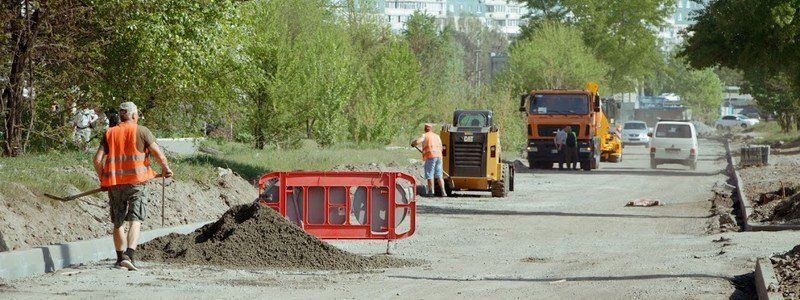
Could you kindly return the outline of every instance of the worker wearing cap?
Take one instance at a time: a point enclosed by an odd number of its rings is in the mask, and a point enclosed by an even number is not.
[[[437,180],[441,191],[444,192],[443,168],[442,170],[443,145],[440,137],[432,131],[433,125],[431,124],[425,124],[424,129],[424,134],[419,138],[411,142],[411,147],[417,147],[417,145],[422,145],[422,153],[424,162],[424,167],[425,177],[427,181],[427,188],[428,194],[433,194],[434,190],[434,179]]]
[[[162,167],[162,175],[167,178],[172,176],[172,172],[168,165],[164,154],[156,143],[155,138],[148,128],[138,125],[139,114],[136,105],[131,102],[125,102],[120,105],[119,110],[120,123],[108,129],[94,158],[95,169],[101,182],[101,187],[107,190],[110,203],[110,214],[113,225],[113,237],[117,258],[116,267],[121,269],[136,270],[133,258],[138,241],[142,221],[146,218],[146,207],[147,203],[145,185],[147,181],[154,178],[156,174],[150,167],[150,154],[152,153]],[[123,224],[127,220],[129,224],[129,231],[126,237]]]

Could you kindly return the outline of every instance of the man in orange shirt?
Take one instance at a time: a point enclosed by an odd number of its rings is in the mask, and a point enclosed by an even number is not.
[[[133,259],[140,233],[141,223],[146,217],[146,208],[147,204],[145,184],[149,180],[154,178],[156,174],[150,167],[150,153],[154,154],[162,168],[162,175],[167,178],[172,176],[172,172],[167,163],[166,157],[157,144],[154,136],[146,127],[138,125],[138,110],[135,104],[131,102],[125,102],[120,105],[119,110],[120,124],[108,129],[94,158],[95,169],[101,182],[101,186],[108,191],[110,203],[110,214],[113,225],[113,237],[117,258],[116,267],[121,269],[136,270]],[[129,224],[129,230],[127,240],[123,224],[127,220]]]
[[[415,148],[418,144],[423,146],[422,152],[424,162],[425,177],[427,181],[427,190],[428,194],[434,194],[434,179],[437,179],[441,192],[444,193],[444,186],[442,160],[443,154],[442,152],[443,148],[442,142],[439,136],[432,131],[433,124],[425,124],[424,129],[424,134],[419,138],[411,142],[411,146]]]

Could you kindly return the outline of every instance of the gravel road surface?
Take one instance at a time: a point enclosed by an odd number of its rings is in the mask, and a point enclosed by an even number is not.
[[[726,180],[723,147],[718,142],[701,140],[699,169],[693,172],[682,166],[664,164],[657,170],[650,170],[646,148],[638,146],[625,147],[623,163],[603,163],[600,169],[591,172],[518,170],[517,190],[507,199],[492,199],[488,195],[472,194],[454,198],[419,199],[418,230],[415,235],[392,245],[397,257],[426,260],[428,264],[418,267],[357,272],[318,272],[275,270],[235,270],[204,266],[177,266],[146,264],[141,272],[129,272],[110,269],[108,263],[76,267],[37,277],[0,283],[0,298],[116,297],[138,299],[161,298],[353,298],[364,299],[387,298],[503,298],[546,299],[727,299],[735,290],[729,279],[753,271],[754,257],[790,250],[800,238],[800,232],[707,234],[711,189],[715,182]],[[376,254],[385,251],[386,242],[362,241],[340,241],[333,244],[346,250],[363,254]],[[638,198],[662,200],[667,205],[655,207],[625,207],[625,203]]]

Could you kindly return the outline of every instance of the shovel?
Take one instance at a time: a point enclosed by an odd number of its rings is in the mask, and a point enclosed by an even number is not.
[[[90,195],[92,195],[100,192],[103,191],[103,188],[98,188],[92,190],[77,194],[64,197],[59,197],[51,194],[45,193],[43,195],[51,199],[60,201],[65,202],[71,201],[76,199]],[[158,178],[163,176],[161,174],[157,174],[155,178]]]

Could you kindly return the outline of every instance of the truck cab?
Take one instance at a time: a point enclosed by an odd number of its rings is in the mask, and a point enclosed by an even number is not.
[[[525,113],[527,121],[527,157],[530,168],[541,168],[548,169],[561,160],[561,154],[555,148],[554,138],[558,129],[568,126],[575,132],[578,138],[578,159],[583,170],[596,169],[599,165],[601,153],[601,142],[598,135],[603,120],[601,105],[601,100],[594,85],[594,91],[591,87],[586,90],[534,90],[520,98],[520,111]]]

